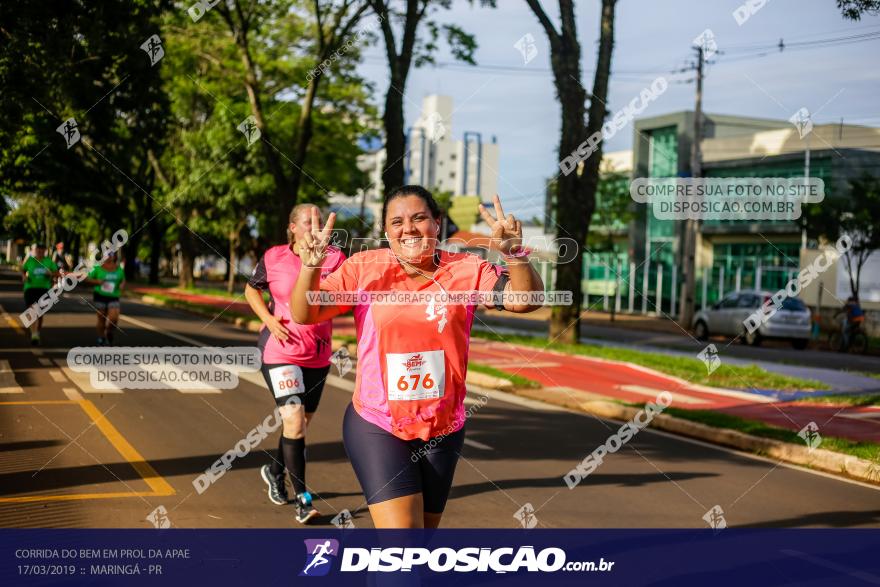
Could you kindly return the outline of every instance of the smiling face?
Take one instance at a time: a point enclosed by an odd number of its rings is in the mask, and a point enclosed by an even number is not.
[[[392,252],[401,259],[416,264],[432,257],[434,253],[440,228],[439,220],[434,218],[425,200],[415,195],[395,197],[388,204],[385,222],[385,228]]]

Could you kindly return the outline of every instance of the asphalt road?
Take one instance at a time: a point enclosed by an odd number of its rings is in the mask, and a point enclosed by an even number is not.
[[[24,305],[15,275],[0,274],[0,361],[8,361],[20,393],[8,385],[0,396],[0,527],[152,527],[147,519],[160,505],[174,528],[242,527],[296,527],[290,507],[270,504],[258,471],[278,443],[276,431],[201,494],[194,491],[193,480],[270,414],[274,404],[259,377],[250,377],[235,388],[214,393],[186,393],[176,390],[125,390],[120,393],[96,392],[63,369],[68,348],[94,344],[93,313],[84,290],[70,294],[46,316],[42,347],[34,352],[22,331],[12,327]],[[522,400],[512,401],[493,391],[485,405],[472,410],[465,447],[443,523],[445,527],[520,527],[515,514],[529,503],[539,527],[707,527],[703,517],[713,506],[720,506],[728,526],[880,527],[880,494],[876,488],[786,466],[648,430],[642,431],[572,491],[561,478],[619,428],[621,424]],[[322,515],[317,524],[327,524],[340,510],[350,510],[358,527],[372,526],[362,495],[341,443],[341,419],[351,395],[353,372],[344,379],[331,378],[308,436],[308,481]],[[118,346],[180,346],[190,342],[222,346],[254,344],[254,336],[220,322],[125,301]]]

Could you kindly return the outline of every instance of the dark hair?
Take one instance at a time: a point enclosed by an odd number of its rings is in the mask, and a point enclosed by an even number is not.
[[[434,199],[430,191],[419,185],[404,185],[394,190],[385,200],[383,204],[382,215],[382,223],[383,229],[385,225],[388,207],[391,201],[397,198],[411,196],[416,196],[422,199],[429,209],[434,219],[439,221],[442,215],[440,208]]]

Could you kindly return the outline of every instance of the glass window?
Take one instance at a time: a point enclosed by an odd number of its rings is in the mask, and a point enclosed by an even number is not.
[[[760,305],[759,302],[759,296],[752,294],[742,294],[739,298],[739,302],[737,307],[742,308],[756,308]]]
[[[721,302],[720,306],[722,309],[733,308],[737,307],[740,298],[739,294],[733,294],[728,296]]]
[[[800,299],[794,298],[787,298],[783,300],[782,307],[785,310],[801,312],[807,309],[804,303]]]

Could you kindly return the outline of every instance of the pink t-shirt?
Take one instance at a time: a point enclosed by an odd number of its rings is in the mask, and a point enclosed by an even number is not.
[[[280,342],[263,326],[260,333],[260,342],[263,364],[293,364],[303,367],[312,368],[325,367],[330,363],[331,350],[332,325],[330,321],[309,325],[301,325],[292,320],[289,304],[291,293],[299,274],[302,264],[300,258],[291,251],[289,245],[278,245],[267,250],[255,269],[248,283],[257,290],[269,290],[272,300],[270,307],[274,315],[290,333],[287,342]],[[330,246],[322,266],[321,278],[325,277],[340,267],[345,259],[345,255],[337,248]]]
[[[358,340],[358,365],[353,405],[362,417],[402,439],[427,439],[457,431],[464,425],[464,402],[470,331],[476,306],[459,303],[414,303],[406,305],[362,302],[363,295],[354,309]],[[433,277],[436,282],[419,283],[409,277],[388,248],[357,253],[344,262],[340,268],[321,282],[321,290],[339,292],[423,292],[427,293],[489,291],[495,286],[503,269],[472,254],[439,251],[440,264]]]

